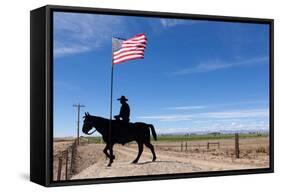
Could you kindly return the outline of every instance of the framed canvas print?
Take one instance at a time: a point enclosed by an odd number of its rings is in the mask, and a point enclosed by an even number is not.
[[[53,186],[182,178],[262,173],[273,173],[273,20],[268,19],[153,12],[58,6],[49,5],[31,11],[31,106],[30,175],[31,181],[46,186]]]

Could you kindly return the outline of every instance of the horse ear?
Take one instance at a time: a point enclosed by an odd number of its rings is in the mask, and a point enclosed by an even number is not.
[[[87,113],[88,117],[90,115],[88,111]]]
[[[85,116],[87,116],[87,113],[85,111]]]

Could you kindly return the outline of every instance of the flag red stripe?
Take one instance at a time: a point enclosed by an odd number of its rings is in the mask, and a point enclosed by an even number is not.
[[[142,54],[143,56],[144,52],[145,51],[129,51],[131,52],[127,52],[113,56],[114,59],[118,59],[128,55],[138,54]]]
[[[145,46],[146,42],[147,41],[135,42],[134,42],[130,41],[132,42],[128,42],[124,43],[124,41],[122,45],[136,45],[140,44],[140,45],[144,44]]]
[[[136,48],[134,47],[131,47],[127,48],[122,48],[119,50],[114,52],[113,54],[114,56],[119,54],[122,53],[129,51],[133,51],[133,50],[137,51],[141,51],[145,49],[144,47],[140,47]]]
[[[145,50],[132,50],[130,51],[124,51],[124,52],[113,55],[114,58],[116,58],[123,55],[130,54],[135,54],[133,53],[137,54],[142,53],[143,55],[144,51]]]
[[[146,43],[147,39],[145,37],[144,39],[136,40],[127,40],[122,43]]]
[[[131,54],[127,54],[114,58],[114,60],[118,60],[128,56],[139,55],[145,56],[144,55],[144,53],[129,53]]]
[[[135,35],[135,36],[126,40],[126,41],[136,39],[138,39],[136,40],[141,39],[147,37],[143,34],[138,34],[140,35]]]
[[[137,39],[125,40],[124,43],[133,42],[141,42],[146,41],[148,40],[144,37],[145,38]]]
[[[114,59],[114,61],[117,61],[122,60],[128,58],[134,58],[134,56],[138,57],[141,56],[145,56],[142,54],[130,54],[123,56],[117,59]]]
[[[122,48],[133,47],[146,47],[146,45],[144,44],[122,44]]]
[[[117,64],[130,60],[137,59],[141,59],[145,57],[140,55],[135,55],[134,57],[126,58],[125,58],[118,60],[114,61],[113,64]]]

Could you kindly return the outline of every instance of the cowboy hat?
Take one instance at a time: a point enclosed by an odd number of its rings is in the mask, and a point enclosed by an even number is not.
[[[121,96],[121,97],[116,100],[119,100],[128,101],[128,100],[125,96]]]

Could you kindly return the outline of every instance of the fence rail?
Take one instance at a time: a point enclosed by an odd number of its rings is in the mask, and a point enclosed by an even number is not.
[[[207,142],[207,149],[210,149],[210,146],[217,146],[218,150],[220,147],[220,142]]]
[[[188,148],[194,148],[201,149],[201,148],[209,150],[210,150],[212,146],[212,148],[217,147],[215,148],[220,149],[221,147],[221,143],[218,141],[211,141],[213,142],[207,141],[205,145],[203,144],[188,145],[188,141],[181,141],[180,144],[168,145],[155,144],[156,147],[171,148],[176,148],[180,149],[181,152],[186,151],[188,151]],[[240,158],[240,148],[239,150],[241,143],[240,145],[239,139],[239,135],[237,132],[234,136],[234,153],[236,158]]]

